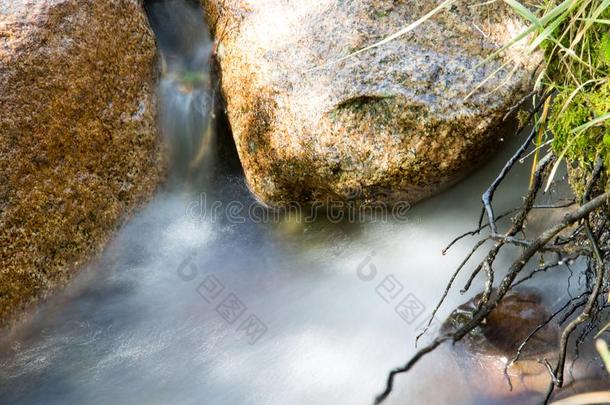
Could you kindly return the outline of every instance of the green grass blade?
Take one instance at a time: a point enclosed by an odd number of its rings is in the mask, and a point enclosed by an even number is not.
[[[608,25],[610,25],[610,20],[606,19],[601,19],[583,18],[578,18],[574,20],[581,21],[588,21],[594,23]]]
[[[526,7],[519,2],[515,0],[503,0],[508,4],[520,15],[525,18],[538,28],[542,28],[542,25],[539,19]]]
[[[534,39],[530,45],[530,52],[532,52],[540,46],[541,44],[552,36],[554,32],[559,26],[567,15],[566,11],[562,16],[557,18],[552,22],[538,35]]]

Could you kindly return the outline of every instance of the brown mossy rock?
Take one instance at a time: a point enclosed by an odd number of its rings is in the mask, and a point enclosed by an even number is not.
[[[118,225],[134,208],[150,197],[164,172],[164,155],[156,129],[155,83],[157,75],[155,41],[140,3],[135,0],[12,0],[0,3],[0,161],[0,327],[6,325],[31,304],[71,276],[75,268],[99,252]]]
[[[504,115],[530,91],[534,69],[540,60],[538,54],[525,58],[522,46],[517,46],[502,58],[480,65],[485,58],[525,27],[504,2],[494,2],[484,5],[460,2],[398,39],[337,63],[328,63],[376,42],[401,29],[436,7],[440,2],[428,0],[351,0],[299,1],[282,2],[275,0],[204,0],[204,5],[216,36],[219,40],[218,55],[228,114],[240,158],[251,189],[261,200],[271,205],[282,205],[292,201],[303,203],[353,197],[355,189],[360,191],[358,200],[362,202],[407,200],[412,203],[428,197],[460,179],[488,156],[501,137]],[[497,69],[498,74],[485,81]]]

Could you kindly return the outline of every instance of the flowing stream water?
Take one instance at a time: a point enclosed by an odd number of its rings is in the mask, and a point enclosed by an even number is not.
[[[491,162],[453,188],[412,208],[403,218],[352,223],[321,218],[309,222],[293,217],[260,219],[265,212],[248,191],[224,118],[211,112],[210,56],[212,47],[200,11],[176,0],[148,1],[147,9],[165,59],[159,93],[162,110],[160,124],[171,147],[171,178],[149,204],[123,226],[101,256],[27,321],[0,341],[0,404],[57,404],[80,403],[129,404],[368,404],[383,389],[387,371],[403,362],[415,352],[414,338],[428,319],[450,275],[472,246],[473,239],[462,241],[444,257],[440,252],[453,237],[475,227],[481,209],[479,196],[497,174],[519,140],[511,140]],[[400,377],[388,404],[421,403],[517,403],[520,397],[538,398],[530,389],[509,393],[499,370],[483,357],[472,360],[467,368],[450,345],[427,358],[410,373]],[[529,164],[522,164],[501,188],[496,203],[497,212],[516,206],[527,185]],[[470,298],[454,292],[433,323],[433,333],[453,308]],[[550,308],[566,301],[564,291],[544,304]],[[499,374],[483,384],[476,375]],[[549,277],[542,276],[541,288],[552,288]],[[567,269],[557,269],[556,274],[568,275]],[[509,256],[498,260],[506,264]]]

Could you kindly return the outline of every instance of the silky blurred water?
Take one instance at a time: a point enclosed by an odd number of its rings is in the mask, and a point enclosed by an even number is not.
[[[411,209],[404,219],[361,223],[334,222],[322,217],[311,223],[290,219],[263,222],[247,215],[248,207],[259,207],[246,188],[230,137],[220,116],[208,126],[211,113],[210,82],[184,79],[185,73],[209,77],[209,40],[206,33],[193,40],[192,32],[205,32],[200,13],[182,7],[183,34],[157,32],[168,63],[159,91],[162,104],[161,126],[173,147],[172,179],[145,208],[123,226],[103,254],[27,322],[2,339],[0,349],[0,404],[138,404],[369,404],[383,388],[387,370],[403,363],[415,351],[414,338],[428,318],[450,275],[472,245],[472,239],[461,242],[444,257],[441,249],[455,236],[475,227],[480,211],[479,197],[514,149],[516,140],[511,140],[493,161],[452,189]],[[509,394],[506,386],[483,387],[468,376],[487,371],[484,360],[473,362],[472,370],[462,370],[449,346],[426,359],[413,372],[400,378],[390,404],[419,403],[508,403],[519,400],[520,392]],[[527,183],[528,164],[522,164],[498,192],[497,212],[517,205]],[[452,308],[470,298],[454,292],[434,323],[437,327]],[[177,7],[180,1],[149,2],[149,11],[163,26],[163,6]],[[227,219],[226,208],[232,206],[244,208],[233,219]],[[209,212],[215,201],[222,208],[214,218]],[[194,164],[203,148],[205,156]],[[184,35],[192,39],[184,45]]]

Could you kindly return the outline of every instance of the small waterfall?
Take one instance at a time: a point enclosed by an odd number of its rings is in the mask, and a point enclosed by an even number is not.
[[[161,56],[161,78],[158,91],[160,108],[159,123],[161,130],[169,145],[170,151],[170,186],[198,183],[207,183],[214,164],[215,151],[214,108],[214,95],[212,75],[212,42],[201,9],[197,3],[189,0],[151,0],[144,3],[152,27],[155,33]]]

